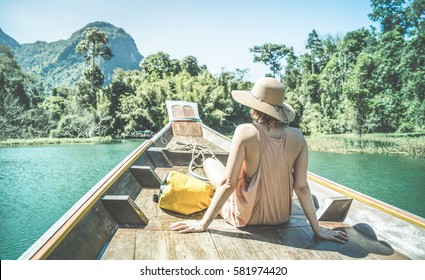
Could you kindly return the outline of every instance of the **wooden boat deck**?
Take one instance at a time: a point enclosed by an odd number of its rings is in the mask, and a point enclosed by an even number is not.
[[[276,226],[250,226],[238,229],[228,224],[221,218],[216,218],[206,232],[200,233],[182,234],[169,230],[169,223],[185,219],[201,219],[202,212],[189,216],[178,215],[162,210],[152,199],[153,194],[158,194],[158,189],[143,189],[137,198],[135,202],[150,220],[147,226],[143,228],[119,228],[106,248],[100,259],[109,260],[226,260],[258,259],[265,260],[288,259],[300,260],[317,259],[323,260],[348,259],[409,259],[405,256],[394,250],[387,244],[370,238],[346,224],[335,222],[327,222],[320,225],[331,228],[339,228],[347,232],[350,239],[347,243],[343,244],[322,240],[315,238],[297,199],[294,197],[293,215],[287,223]],[[166,173],[167,167],[156,171],[161,176]],[[175,168],[180,171],[187,172],[187,167]]]

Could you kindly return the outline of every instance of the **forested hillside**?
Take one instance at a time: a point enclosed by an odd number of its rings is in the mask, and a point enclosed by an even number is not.
[[[249,69],[244,69],[212,75],[204,65],[199,65],[196,58],[190,55],[180,60],[170,57],[167,53],[159,52],[143,59],[120,48],[119,41],[127,36],[125,32],[106,23],[96,23],[73,34],[69,40],[50,43],[39,42],[10,49],[3,45],[0,50],[0,138],[124,136],[137,130],[149,129],[157,132],[167,121],[165,100],[182,100],[198,102],[203,121],[223,133],[231,133],[236,125],[249,120],[249,110],[233,101],[229,92],[235,89],[250,89],[252,84],[243,78]],[[306,134],[320,134],[392,132],[420,132],[425,130],[425,0],[372,0],[370,18],[382,25],[379,30],[369,27],[351,31],[343,35],[323,35],[315,30],[306,35],[306,52],[296,56],[292,47],[279,42],[270,42],[257,46],[248,46],[255,62],[263,63],[271,67],[268,75],[278,78],[285,84],[288,102],[295,108],[298,116],[292,125],[300,128]],[[141,66],[134,70],[116,69],[111,77],[115,57]],[[91,53],[90,48],[83,48],[77,53],[78,46],[84,47],[90,44],[99,50]],[[90,32],[102,35],[100,41],[90,38]],[[113,55],[111,61],[108,51],[110,47]],[[68,86],[61,85],[62,80],[67,80]],[[78,68],[70,61],[78,61]],[[13,42],[9,39],[0,42]],[[132,40],[126,40],[132,45]]]
[[[109,40],[109,45],[115,54],[110,61],[101,62],[100,67],[105,76],[105,84],[108,84],[112,79],[113,72],[117,67],[126,70],[140,69],[139,64],[143,57],[139,52],[131,36],[122,29],[105,22],[94,22],[75,32],[71,35],[69,39],[49,43],[41,41],[29,44],[20,44],[6,34],[0,34],[0,43],[4,44],[12,48],[15,54],[15,58],[22,69],[24,71],[37,75],[47,91],[51,90],[53,87],[74,85],[80,78],[85,67],[84,58],[77,54],[75,50],[77,45],[83,38],[83,31],[88,28],[95,27],[104,32],[107,36]]]
[[[4,33],[2,29],[0,27],[0,44],[8,46],[14,49],[18,49],[20,48],[20,44],[15,40],[11,37],[5,33]]]

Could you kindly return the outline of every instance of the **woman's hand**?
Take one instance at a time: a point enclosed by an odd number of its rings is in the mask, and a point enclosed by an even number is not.
[[[185,221],[175,222],[170,225],[170,229],[176,231],[178,231],[180,233],[202,232],[206,231],[206,227],[204,225],[201,221],[193,220],[187,220]]]
[[[337,231],[329,229],[323,228],[321,227],[317,233],[315,233],[315,236],[321,239],[329,240],[340,243],[345,243],[347,240],[348,242],[348,235],[343,231]]]

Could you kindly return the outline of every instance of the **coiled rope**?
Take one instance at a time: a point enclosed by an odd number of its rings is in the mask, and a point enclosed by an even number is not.
[[[190,138],[192,142],[193,143],[186,143],[179,141],[175,141],[176,144],[182,146],[178,148],[175,149],[178,150],[188,151],[192,150],[192,158],[189,164],[189,172],[192,176],[204,181],[208,181],[209,180],[205,177],[195,173],[194,170],[198,168],[202,168],[204,164],[200,164],[196,163],[196,160],[200,160],[202,163],[206,158],[206,154],[210,154],[212,158],[216,159],[216,155],[206,146],[201,144],[196,143],[196,139]]]

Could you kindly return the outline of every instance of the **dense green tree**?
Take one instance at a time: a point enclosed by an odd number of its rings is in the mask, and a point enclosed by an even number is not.
[[[381,30],[383,33],[394,30],[397,30],[403,34],[407,31],[409,23],[408,22],[405,7],[404,9],[405,0],[371,0],[372,12],[368,15],[372,20],[380,22],[381,26]]]
[[[401,92],[403,107],[405,110],[399,131],[410,132],[419,127],[425,128],[425,41],[425,0],[413,0],[408,8],[407,6],[409,19],[412,24],[409,39],[405,42],[405,46],[402,52],[401,65],[401,75],[402,85]]]
[[[317,33],[314,29],[308,35],[306,47],[307,50],[310,50],[310,54],[309,59],[310,57],[311,70],[310,74],[316,74],[320,73],[322,67],[321,67],[324,62],[324,56],[323,58],[324,52],[324,50],[322,42]]]
[[[370,30],[363,28],[362,28],[349,32],[344,36],[342,43],[342,53],[344,61],[344,67],[347,68],[347,65],[354,64],[359,54],[364,51],[369,53],[374,51],[372,50],[377,46],[377,42],[374,36]]]
[[[45,135],[48,124],[47,116],[39,105],[43,99],[43,95],[40,82],[32,76],[22,71],[15,60],[14,55],[11,49],[4,45],[0,44],[0,138],[22,138],[35,137]]]
[[[201,69],[199,65],[198,64],[196,57],[192,56],[186,56],[180,63],[180,67],[182,71],[184,71],[188,73],[192,76],[198,76],[201,71]]]
[[[286,58],[286,62],[287,62],[285,74],[282,80],[285,84],[287,92],[288,90],[292,91],[296,90],[299,86],[301,74],[300,64],[299,57],[297,57],[294,53],[293,49],[291,49]]]
[[[354,110],[354,126],[357,132],[360,136],[366,132],[366,119],[370,111],[370,103],[369,101],[377,91],[375,78],[378,65],[376,57],[365,53],[361,53],[358,58],[352,74],[347,81],[343,89],[345,95],[352,105]]]
[[[168,120],[165,104],[165,100],[180,100],[194,102],[198,103],[201,117],[205,124],[216,127],[220,131],[224,133],[230,133],[242,120],[249,121],[249,110],[233,100],[230,96],[231,89],[249,89],[253,84],[249,82],[243,81],[239,73],[227,72],[223,72],[217,78],[206,71],[201,71],[198,76],[193,76],[186,71],[173,75],[165,75],[164,78],[153,80],[149,78],[145,79],[146,72],[141,75],[135,71],[131,72],[122,72],[120,76],[120,81],[126,85],[133,84],[132,90],[127,91],[119,97],[119,105],[116,117],[121,126],[120,131],[121,134],[128,134],[138,130],[150,129],[156,131],[160,129]],[[116,86],[115,80],[119,77],[117,75],[110,86]],[[120,88],[125,89],[124,85]]]
[[[99,66],[100,59],[109,60],[113,57],[112,51],[108,44],[108,38],[105,33],[101,31],[96,27],[88,27],[83,32],[85,39],[81,40],[76,47],[76,52],[79,54],[83,54],[87,64],[87,66],[84,70],[84,76],[91,84],[92,89],[86,93],[90,96],[86,97],[86,99],[90,100],[90,105],[94,107],[96,106],[96,91],[103,85],[104,81],[104,76]]]
[[[410,24],[410,27],[414,30],[409,30],[412,35],[418,35],[418,37],[421,33],[425,32],[425,0],[412,0],[410,6],[407,7],[406,10],[407,17]]]
[[[76,46],[76,50],[78,54],[83,54],[85,59],[90,65],[94,66],[98,64],[100,58],[107,60],[109,60],[113,57],[112,51],[108,44],[108,38],[105,33],[101,31],[96,27],[89,27],[84,30],[83,34],[85,38]]]
[[[338,50],[331,57],[320,77],[321,97],[320,104],[327,126],[324,126],[324,132],[329,133],[344,133],[350,131],[350,120],[346,117],[345,113],[347,110],[345,106],[347,105],[344,95],[342,94],[346,79],[346,75],[347,75],[344,62],[341,58],[342,55],[339,47]]]
[[[12,50],[6,46],[0,44],[0,113],[5,113],[4,104],[4,100],[6,99],[6,95],[10,94],[17,99],[17,104],[18,104],[24,107],[24,109],[29,109],[30,105],[30,100],[28,96],[25,91],[25,87],[24,82],[26,77],[24,73],[22,72],[15,59]]]
[[[253,62],[261,62],[269,66],[272,73],[273,77],[281,76],[282,65],[280,61],[287,55],[291,53],[291,49],[282,44],[277,44],[267,43],[261,46],[255,46],[249,49],[254,55]]]
[[[141,62],[140,66],[144,74],[148,76],[151,81],[166,78],[164,77],[178,74],[181,70],[179,60],[171,59],[169,54],[162,52],[158,52],[158,53],[145,57]]]
[[[127,72],[120,69],[117,69],[114,74],[112,81],[105,90],[105,93],[108,97],[109,102],[110,100],[109,115],[111,118],[111,134],[121,135],[124,130],[124,121],[120,117],[120,109],[122,97],[125,96],[134,95],[136,91],[136,84],[140,82],[141,75],[140,71],[133,71]]]
[[[405,71],[402,67],[401,60],[405,44],[402,34],[397,30],[393,30],[382,34],[378,48],[375,52],[377,59],[376,76],[370,76],[370,83],[374,82],[377,86],[369,101],[370,114],[367,120],[368,131],[381,132],[393,132],[397,130],[401,123],[405,109],[403,105],[403,96],[401,95],[402,81],[402,72]]]

